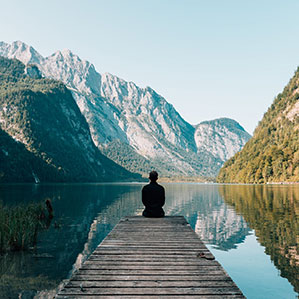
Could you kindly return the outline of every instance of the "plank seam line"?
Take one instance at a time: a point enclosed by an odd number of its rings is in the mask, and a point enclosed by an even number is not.
[[[84,281],[89,282],[93,282],[97,281],[102,282],[130,282],[134,281],[141,282],[162,282],[160,283],[169,282],[207,282],[232,282],[232,280],[219,279],[217,280],[179,280],[155,280],[157,279],[151,280],[139,280],[141,279],[135,280],[104,280],[92,279],[84,280]],[[83,280],[77,279],[73,279],[69,281],[72,282],[77,281],[81,281]]]

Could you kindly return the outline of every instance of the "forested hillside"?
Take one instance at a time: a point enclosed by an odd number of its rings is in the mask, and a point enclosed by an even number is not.
[[[101,154],[92,141],[88,126],[69,90],[61,82],[50,79],[38,78],[36,74],[29,76],[24,73],[25,67],[20,61],[0,57],[0,127],[1,131],[0,156],[0,181],[35,181],[36,177],[41,181],[79,181],[77,182],[129,179],[141,177],[138,175],[134,175]]]
[[[281,94],[278,95],[258,125],[252,138],[246,144],[243,149],[226,162],[220,171],[217,180],[218,182],[237,183],[256,183],[279,182],[299,182],[299,67],[294,76],[290,81]]]

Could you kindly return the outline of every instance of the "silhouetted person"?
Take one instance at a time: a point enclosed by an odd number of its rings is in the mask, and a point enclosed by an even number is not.
[[[163,208],[162,208],[165,203],[165,191],[163,187],[156,182],[158,178],[158,174],[156,171],[152,171],[149,175],[150,182],[151,183],[143,187],[142,192],[142,201],[145,207],[144,211],[143,212],[143,216],[148,217],[163,217],[165,214]]]

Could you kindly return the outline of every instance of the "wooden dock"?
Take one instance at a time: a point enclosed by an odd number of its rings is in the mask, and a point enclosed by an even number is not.
[[[56,298],[165,298],[245,298],[240,290],[224,270],[187,222],[184,217],[180,216],[157,218],[145,218],[141,216],[124,217],[120,221],[59,293]]]

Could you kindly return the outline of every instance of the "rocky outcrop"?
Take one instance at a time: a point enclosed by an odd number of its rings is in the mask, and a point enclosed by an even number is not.
[[[116,153],[111,153],[111,144],[117,140],[124,151],[128,146],[136,152],[136,157],[141,156],[155,165],[161,165],[158,169],[163,175],[202,176],[215,176],[225,160],[241,148],[250,137],[239,124],[231,120],[223,119],[206,122],[193,126],[184,120],[171,104],[149,87],[141,88],[132,82],[128,82],[108,73],[102,74],[98,73],[92,64],[80,58],[69,50],[58,51],[49,57],[44,58],[31,47],[21,42],[15,42],[10,44],[0,43],[0,55],[19,59],[25,63],[35,63],[44,77],[62,81],[71,91],[81,112],[87,121],[94,143],[105,153],[109,153],[112,160]],[[146,174],[150,169],[144,167],[140,173]],[[128,169],[132,169],[131,165],[125,163],[122,165]]]
[[[205,121],[196,126],[195,135],[195,141],[198,151],[200,150],[210,152],[214,157],[218,158],[223,162],[231,158],[234,154],[242,149],[244,145],[251,137],[238,122],[228,118],[222,118],[209,121]]]
[[[0,139],[4,141],[0,145],[1,152],[0,175],[0,181],[7,182],[28,182],[61,181],[94,182],[112,180],[119,180],[138,179],[139,175],[133,175],[101,154],[98,148],[93,143],[88,126],[77,105],[71,93],[61,82],[50,79],[34,79],[24,74],[24,65],[19,61],[0,57]]]

